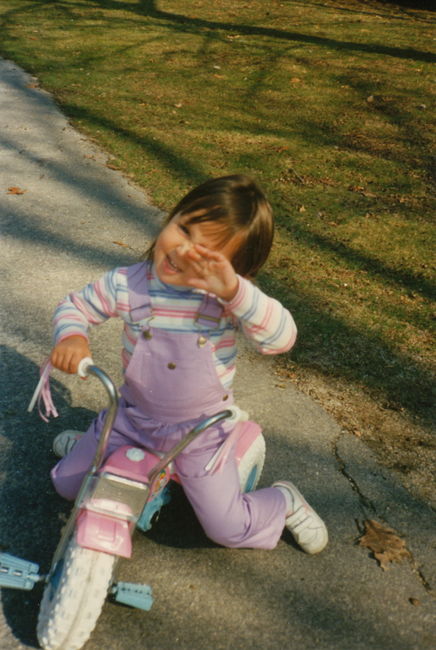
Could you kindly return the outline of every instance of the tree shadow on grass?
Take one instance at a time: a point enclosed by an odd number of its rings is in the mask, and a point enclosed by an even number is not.
[[[340,4],[335,4],[331,1],[326,7],[326,3],[313,2],[309,0],[305,0],[297,3],[322,8],[330,8],[335,11],[344,12],[352,14],[363,14],[371,16],[376,15],[385,18],[389,18],[402,19],[406,20],[410,18],[410,14],[401,9],[399,6],[414,9],[425,9],[430,11],[434,11],[434,6],[432,0],[376,0],[376,4],[367,0],[363,0],[359,4],[366,5],[370,8],[372,7],[375,11],[366,11],[361,7],[347,7]],[[379,2],[387,5],[391,12],[383,14],[380,10]],[[422,20],[426,20],[421,15],[411,14],[415,19]],[[393,10],[396,13],[391,13]]]
[[[286,218],[280,217],[280,224],[286,228],[291,235],[308,246],[337,256],[346,262],[348,268],[364,269],[366,273],[396,288],[401,287],[413,292],[420,294],[424,297],[433,300],[436,295],[436,285],[424,276],[404,269],[392,267],[366,252],[358,250],[329,236],[316,233],[305,227],[287,213]]]
[[[93,0],[92,4],[103,9],[118,10],[123,13],[127,11],[162,21],[162,24],[172,31],[201,33],[205,30],[220,31],[276,39],[296,43],[304,43],[326,47],[331,50],[380,54],[402,59],[431,62],[436,61],[436,56],[430,52],[411,48],[403,48],[388,46],[380,44],[369,44],[350,41],[344,41],[287,30],[228,22],[223,22],[198,18],[160,9],[157,0],[142,0],[130,3],[113,0]],[[48,0],[41,0],[25,8],[27,12],[46,4]],[[56,2],[59,7],[69,11],[69,7],[61,2]]]
[[[295,363],[311,368],[320,369],[325,375],[337,376],[376,391],[384,396],[385,406],[396,411],[405,411],[431,429],[434,425],[435,417],[435,395],[434,378],[431,372],[418,364],[412,359],[398,352],[393,345],[367,330],[362,331],[341,319],[330,314],[324,305],[320,306],[318,299],[311,300],[307,295],[299,296],[295,290],[291,303],[287,305],[289,291],[286,280],[273,277],[266,271],[262,271],[262,276],[267,283],[271,293],[283,301],[286,306],[291,309],[299,328],[300,339],[305,341],[304,349],[297,344],[291,355]],[[317,324],[322,320],[322,328]],[[353,351],[347,356],[347,350]]]
[[[206,20],[166,11],[159,9],[157,0],[141,0],[139,4],[131,5],[133,11],[158,19],[167,20],[180,26],[179,29],[202,29],[223,30],[239,34],[252,35],[295,42],[312,44],[326,47],[330,49],[353,51],[386,55],[398,58],[405,58],[430,62],[436,60],[436,55],[412,48],[397,48],[388,46],[342,41],[332,39],[272,28]],[[111,0],[94,0],[101,5],[116,8],[122,8]]]

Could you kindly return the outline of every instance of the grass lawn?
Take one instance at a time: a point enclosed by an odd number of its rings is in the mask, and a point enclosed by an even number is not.
[[[431,77],[435,38],[434,13],[370,0],[233,1],[179,0],[0,0],[0,53],[36,75],[44,87],[52,92],[74,125],[112,154],[111,163],[135,179],[162,209],[169,209],[185,191],[208,177],[241,171],[255,176],[273,203],[278,227],[274,252],[259,279],[260,285],[291,309],[299,327],[299,345],[277,363],[277,382],[287,375],[335,416],[345,430],[368,441],[386,464],[402,472],[405,483],[424,498],[431,498],[432,469],[436,453],[430,425],[434,422],[434,362],[432,333],[436,317],[434,301],[434,206],[431,175],[434,119]]]

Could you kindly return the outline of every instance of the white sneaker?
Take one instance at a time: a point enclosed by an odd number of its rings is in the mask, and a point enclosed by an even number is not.
[[[52,448],[54,452],[57,456],[61,458],[65,456],[70,453],[73,448],[80,438],[84,435],[83,432],[78,431],[74,430],[66,430],[57,435],[54,440]]]
[[[287,499],[290,506],[289,510],[286,516],[286,527],[291,533],[295,540],[304,551],[309,554],[315,554],[320,552],[324,549],[328,542],[328,534],[327,529],[323,521],[306,501],[297,488],[290,481],[278,481],[273,483],[273,487],[280,489],[284,494]]]

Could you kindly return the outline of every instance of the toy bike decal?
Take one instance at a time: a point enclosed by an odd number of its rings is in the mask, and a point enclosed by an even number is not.
[[[154,496],[161,491],[162,487],[168,482],[167,474],[166,471],[162,471],[156,479],[153,488],[152,496]]]

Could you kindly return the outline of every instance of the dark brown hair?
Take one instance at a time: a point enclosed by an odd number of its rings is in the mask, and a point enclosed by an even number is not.
[[[196,223],[210,221],[219,221],[227,228],[226,242],[237,234],[241,235],[241,240],[237,249],[231,260],[236,272],[245,277],[254,277],[265,262],[268,256],[272,245],[274,230],[274,225],[271,206],[258,186],[252,179],[244,175],[232,175],[209,180],[189,192],[170,212],[163,225],[164,228],[176,215],[188,217],[186,223]],[[154,242],[146,253],[145,257],[153,259]]]

